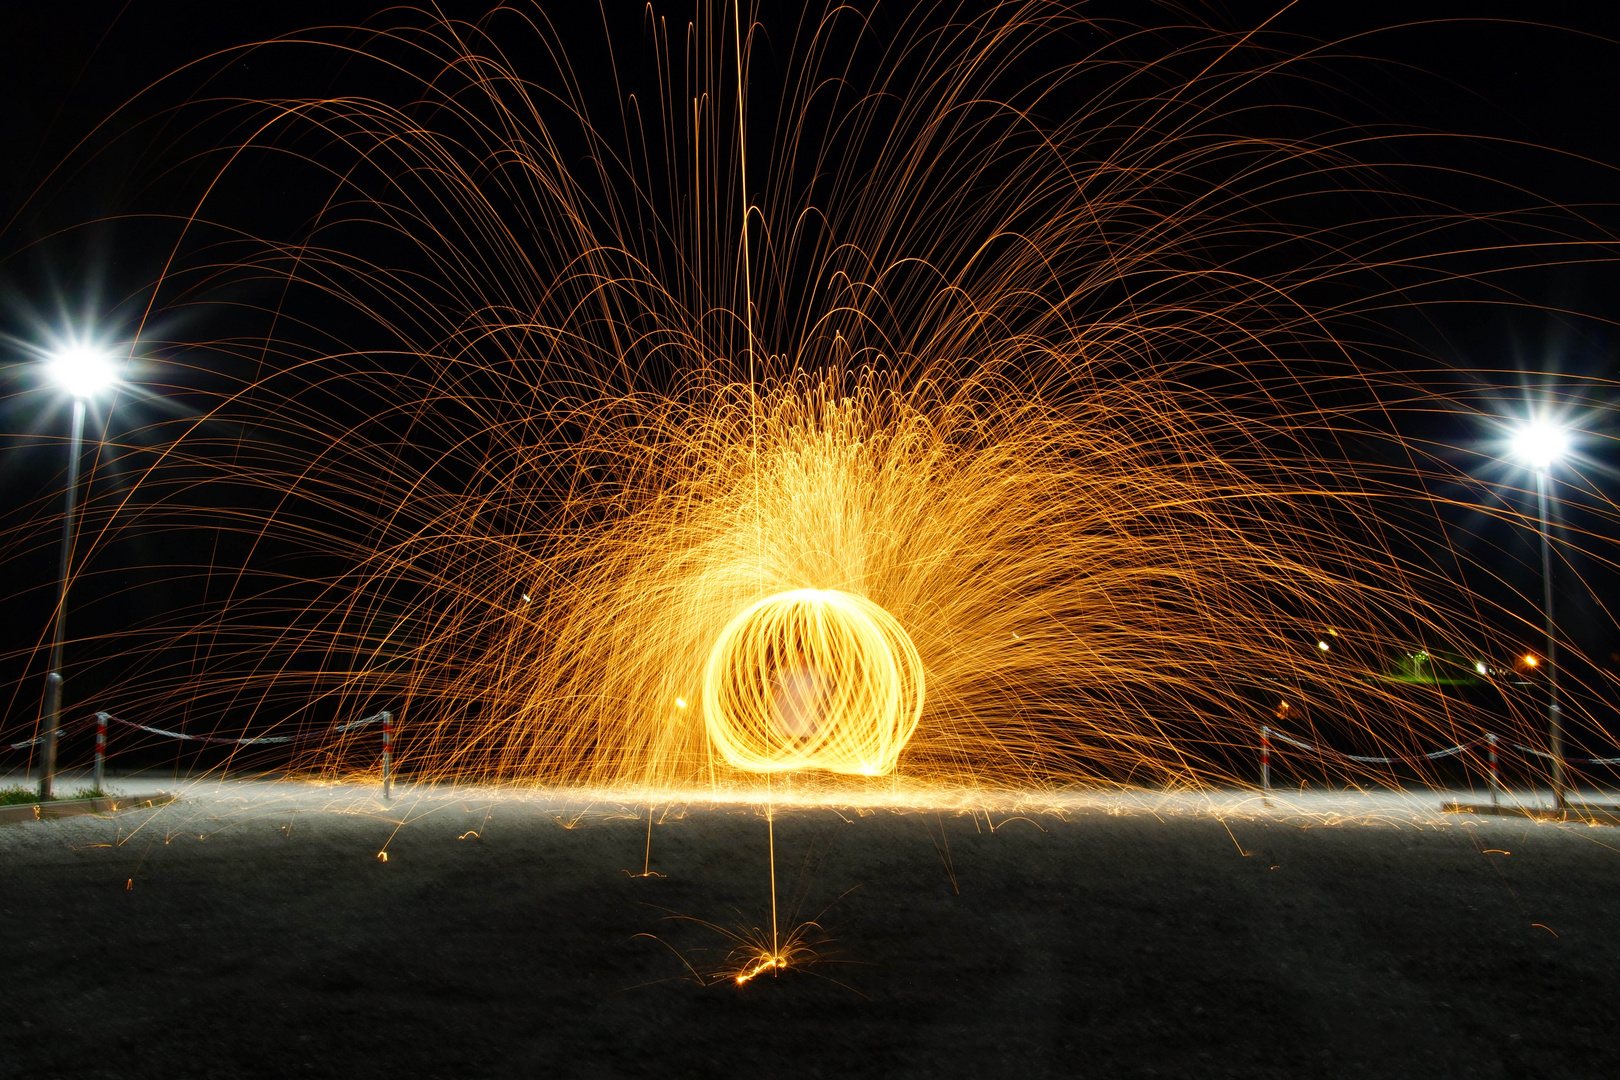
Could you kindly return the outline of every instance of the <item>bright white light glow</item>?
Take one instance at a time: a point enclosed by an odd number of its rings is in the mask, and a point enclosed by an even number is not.
[[[112,386],[116,380],[116,371],[111,357],[104,351],[93,346],[76,344],[67,346],[53,353],[48,360],[52,379],[74,397],[82,399],[92,397]]]
[[[1316,642],[1319,649],[1324,652],[1329,651],[1330,645],[1325,641],[1320,641]]]
[[[1486,675],[1488,671],[1487,665],[1482,661],[1478,661],[1475,666],[1476,672],[1481,675]]]
[[[836,773],[872,776],[889,775],[920,720],[925,703],[922,659],[908,634],[889,612],[864,597],[836,590],[797,589],[768,596],[741,610],[721,632],[705,668],[702,707],[709,741],[730,766],[756,773],[818,768]]]
[[[1531,423],[1519,431],[1513,440],[1514,455],[1538,471],[1544,471],[1554,464],[1568,451],[1568,435],[1564,429],[1541,421]]]

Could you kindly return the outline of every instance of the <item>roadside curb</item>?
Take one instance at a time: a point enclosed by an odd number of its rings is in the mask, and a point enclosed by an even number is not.
[[[88,799],[54,800],[49,802],[22,804],[0,807],[0,825],[24,821],[49,820],[73,816],[118,812],[133,809],[154,807],[177,801],[174,795],[160,792],[147,796],[106,796]]]

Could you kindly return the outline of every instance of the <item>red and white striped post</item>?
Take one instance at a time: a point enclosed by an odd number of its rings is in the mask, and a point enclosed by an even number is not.
[[[1492,733],[1487,733],[1489,779],[1493,806],[1498,805],[1498,798],[1501,787],[1499,772],[1497,744],[1497,736]]]
[[[96,716],[96,727],[94,765],[94,789],[99,794],[105,792],[104,779],[104,766],[109,715],[105,712],[98,712]]]
[[[390,774],[392,729],[392,714],[385,710],[381,714],[382,748],[382,778],[384,798],[391,799],[391,778]]]
[[[1271,790],[1270,779],[1270,762],[1271,752],[1269,726],[1261,725],[1260,730],[1261,762],[1261,778],[1263,795],[1268,798]]]

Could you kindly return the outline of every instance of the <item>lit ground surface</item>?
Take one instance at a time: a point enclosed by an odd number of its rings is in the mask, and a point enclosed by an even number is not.
[[[9,977],[0,1018],[0,1074],[9,1077],[594,1077],[598,1076],[1613,1077],[1620,1054],[1620,829],[1439,814],[1443,793],[1279,796],[1268,809],[1252,794],[1048,798],[962,797],[951,808],[783,806],[775,816],[781,930],[817,917],[803,965],[741,985],[721,977],[732,942],[717,929],[770,928],[766,825],[758,805],[691,801],[655,805],[650,838],[645,801],[577,793],[405,787],[386,805],[375,786],[117,779],[121,792],[177,791],[182,801],[165,808],[0,827],[0,968]]]

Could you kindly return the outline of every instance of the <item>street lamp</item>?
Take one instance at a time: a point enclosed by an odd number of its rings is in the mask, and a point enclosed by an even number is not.
[[[1513,439],[1513,453],[1536,472],[1541,545],[1547,668],[1549,745],[1552,756],[1552,780],[1556,810],[1564,810],[1566,803],[1563,752],[1563,736],[1557,672],[1557,645],[1554,624],[1552,563],[1550,557],[1548,479],[1549,471],[1568,450],[1568,434],[1563,428],[1541,421],[1534,421],[1522,428]],[[1527,664],[1535,666],[1534,657],[1526,657]]]
[[[58,349],[47,357],[48,373],[53,381],[73,397],[73,406],[69,464],[60,565],[58,597],[55,613],[53,641],[44,699],[45,726],[39,788],[41,800],[50,800],[56,764],[57,740],[62,702],[62,665],[68,592],[72,567],[72,552],[82,438],[87,399],[115,385],[116,374],[112,358],[103,350],[88,344],[71,344]]]

